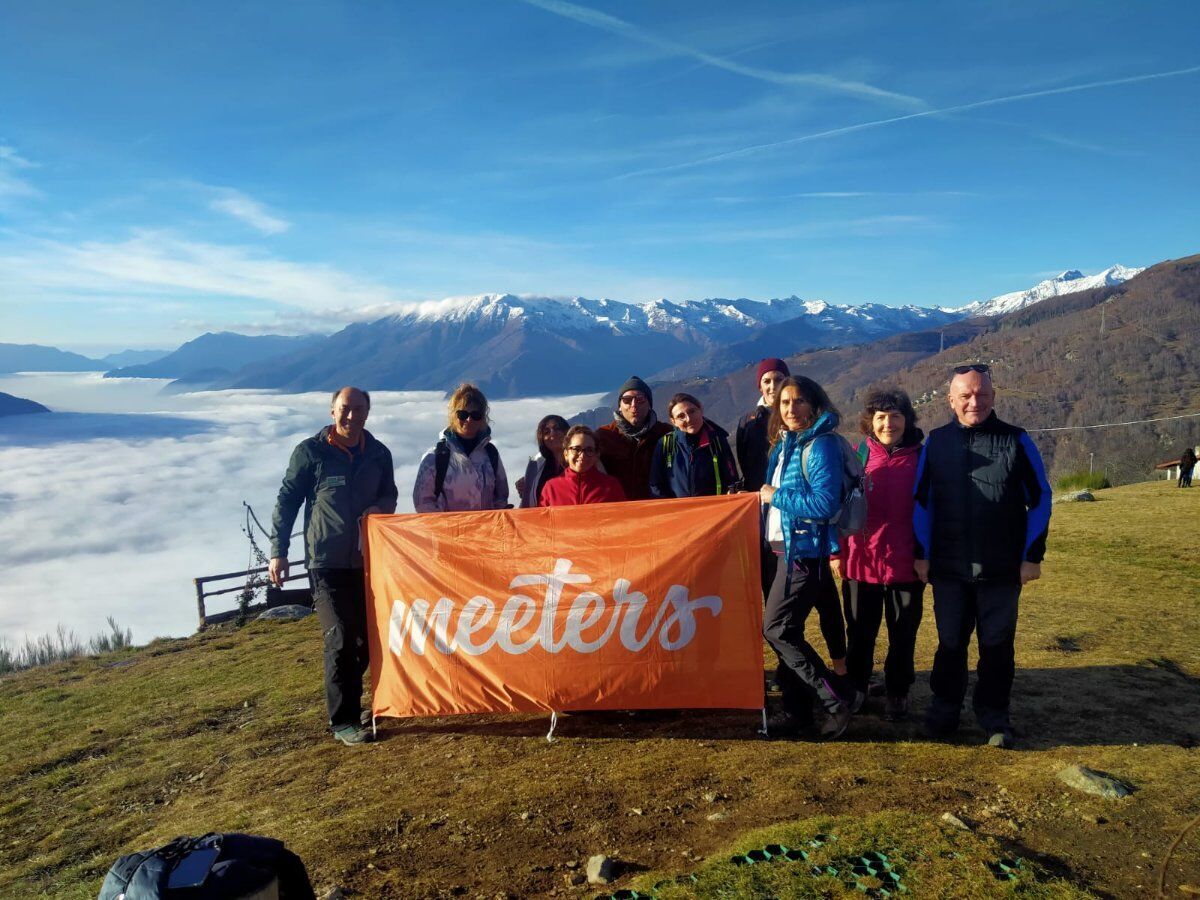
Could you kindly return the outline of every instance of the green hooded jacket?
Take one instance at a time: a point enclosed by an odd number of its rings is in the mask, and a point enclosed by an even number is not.
[[[313,437],[303,441],[294,449],[278,495],[272,523],[271,557],[287,558],[291,531],[301,504],[305,505],[304,528],[307,569],[342,568],[362,568],[363,562],[359,541],[359,519],[365,509],[374,506],[384,513],[395,512],[398,493],[394,478],[393,462],[389,449],[364,430],[362,452],[356,456],[328,442],[330,426],[326,426]]]

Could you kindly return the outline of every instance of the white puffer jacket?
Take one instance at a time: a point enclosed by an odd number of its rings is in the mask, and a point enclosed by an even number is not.
[[[497,452],[495,472],[486,448],[491,441],[490,430],[486,432],[468,457],[463,451],[457,439],[447,430],[441,435],[451,450],[441,496],[435,496],[436,462],[436,444],[426,452],[419,465],[413,492],[414,507],[417,512],[466,511],[501,509],[508,507],[509,487],[503,463]]]

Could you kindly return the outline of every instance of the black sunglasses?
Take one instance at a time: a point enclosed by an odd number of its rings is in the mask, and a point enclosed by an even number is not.
[[[979,373],[987,373],[991,370],[988,364],[968,364],[954,367],[953,372],[957,375],[962,375],[972,371]]]
[[[481,412],[476,410],[461,410],[461,409],[454,412],[459,422],[466,422],[468,419],[476,421],[482,421],[485,415]]]

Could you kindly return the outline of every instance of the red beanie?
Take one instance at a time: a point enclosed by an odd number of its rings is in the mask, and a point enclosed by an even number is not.
[[[790,376],[790,372],[787,365],[782,359],[776,358],[766,358],[761,360],[757,368],[756,381],[756,388],[760,383],[762,378],[766,373],[776,371],[780,372],[786,377]]]

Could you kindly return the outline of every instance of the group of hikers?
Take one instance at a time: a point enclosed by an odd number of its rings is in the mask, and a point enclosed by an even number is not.
[[[938,640],[924,727],[935,738],[957,731],[968,682],[968,647],[973,631],[980,650],[973,710],[992,747],[1014,746],[1009,712],[1018,600],[1023,585],[1039,577],[1050,517],[1050,490],[1038,450],[1025,432],[996,418],[991,370],[984,363],[959,366],[949,375],[950,422],[924,437],[908,394],[893,387],[868,391],[857,423],[862,439],[855,450],[838,433],[842,417],[822,387],[810,378],[792,375],[783,359],[767,358],[756,369],[757,405],[739,421],[732,445],[727,431],[705,417],[702,403],[689,393],[676,393],[665,408],[671,424],[658,420],[650,386],[636,375],[620,386],[612,422],[595,429],[548,414],[537,424],[534,452],[510,502],[508,475],[491,435],[488,400],[477,386],[463,383],[449,397],[447,427],[419,463],[412,500],[417,513],[557,506],[757,492],[762,506],[762,546],[760,580],[765,605],[763,635],[777,654],[781,707],[768,721],[772,736],[838,738],[871,692],[874,651],[881,625],[886,624],[888,647],[883,673],[884,715],[891,722],[906,719],[915,675],[914,652],[926,583],[932,586]],[[306,562],[324,638],[325,692],[332,734],[345,744],[363,743],[373,736],[359,702],[368,661],[365,593],[357,521],[366,514],[394,512],[398,495],[390,452],[364,428],[371,404],[367,391],[348,386],[332,395],[332,424],[295,447],[274,511],[270,577],[279,586],[288,576],[289,535],[301,505],[305,507]],[[866,519],[854,533],[840,533],[836,521],[854,480],[866,499]],[[816,610],[829,661],[805,638],[805,621]]]

